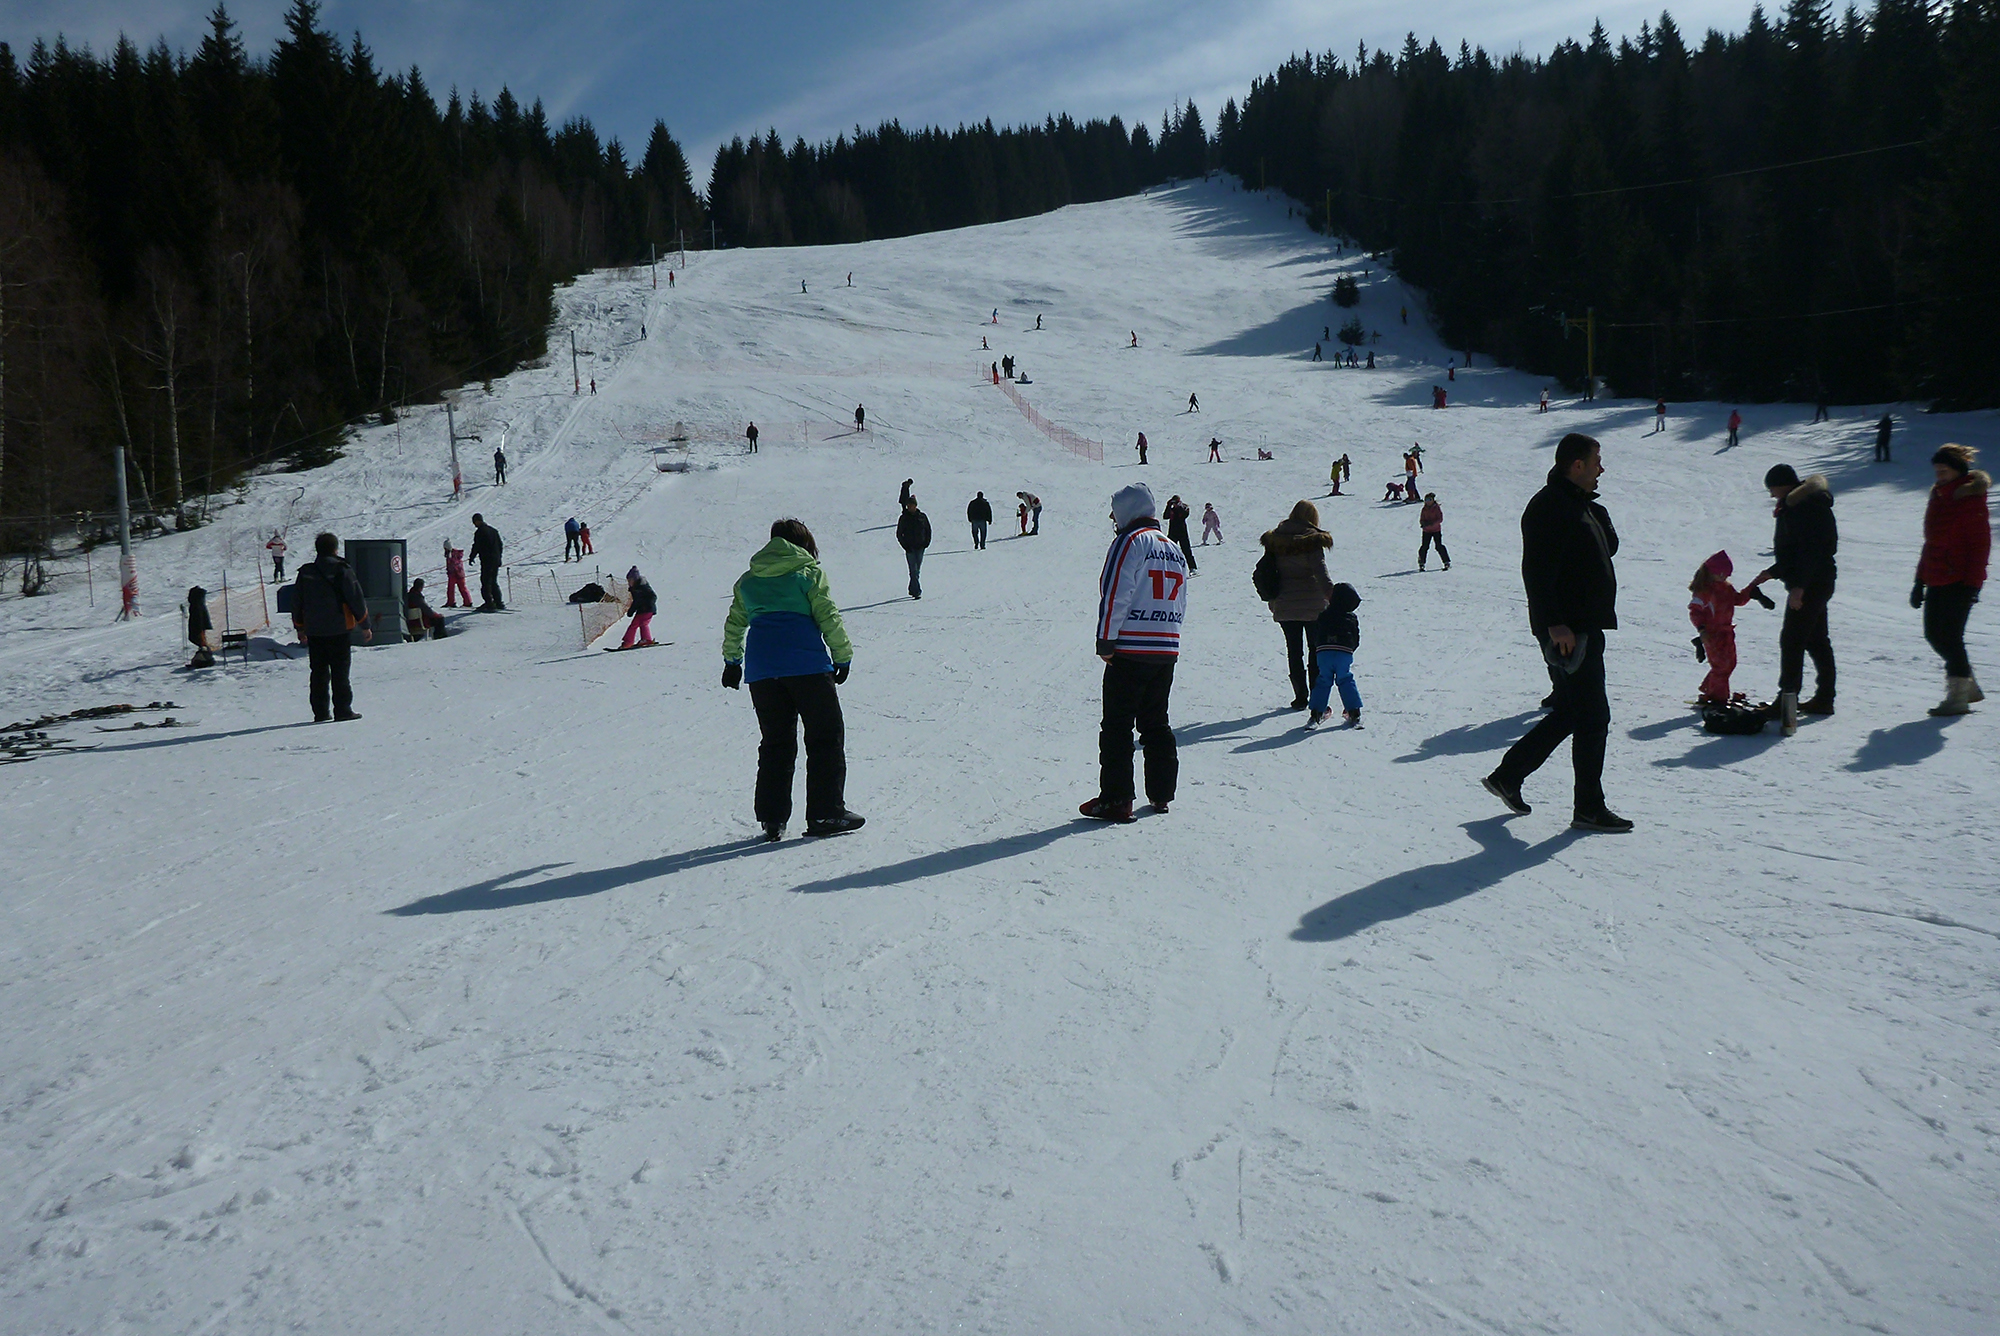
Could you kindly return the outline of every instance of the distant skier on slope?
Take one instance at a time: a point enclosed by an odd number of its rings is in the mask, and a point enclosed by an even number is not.
[[[272,582],[283,582],[284,564],[287,547],[282,531],[274,531],[266,546],[270,553],[273,566]]]
[[[563,527],[565,542],[563,562],[567,563],[573,559],[581,561],[580,540],[580,525],[575,517],[569,517]]]
[[[1223,462],[1220,453],[1220,445],[1219,438],[1213,436],[1208,444],[1209,453],[1207,462]]]
[[[854,414],[855,428],[857,433],[865,430],[865,408],[858,403]]]
[[[1147,464],[1147,457],[1148,443],[1144,431],[1138,433],[1137,442],[1135,448],[1139,456],[1139,462],[1142,466]]]
[[[1212,503],[1205,503],[1202,523],[1204,536],[1201,545],[1208,545],[1211,534],[1218,545],[1222,544],[1223,538],[1220,518]]]
[[[1167,522],[1167,536],[1178,545],[1186,558],[1190,575],[1197,572],[1197,563],[1192,553],[1192,543],[1187,524],[1191,514],[1190,508],[1177,493],[1170,498],[1162,513]]]
[[[994,519],[991,503],[984,497],[983,491],[979,491],[967,508],[967,519],[970,527],[975,550],[986,550],[988,530]]]
[[[1442,538],[1443,512],[1435,494],[1431,492],[1424,495],[1424,503],[1419,518],[1420,529],[1419,572],[1426,570],[1427,555],[1434,544],[1441,559],[1443,570],[1449,571],[1451,567],[1450,557]]]
[[[1189,397],[1187,413],[1198,413],[1200,410],[1197,394],[1191,393]]]

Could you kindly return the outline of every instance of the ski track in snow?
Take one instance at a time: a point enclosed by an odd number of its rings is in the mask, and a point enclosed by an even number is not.
[[[1742,447],[1718,451],[1727,404],[1676,405],[1661,436],[1638,400],[1531,411],[1541,380],[1485,367],[1460,372],[1445,414],[1426,408],[1446,360],[1411,294],[1363,257],[1334,258],[1272,201],[1213,182],[966,231],[857,246],[699,255],[671,291],[606,272],[558,293],[599,393],[571,396],[565,331],[545,364],[461,394],[467,497],[450,502],[441,407],[366,431],[327,469],[255,479],[209,528],[140,545],[143,620],[123,626],[66,571],[49,598],[0,600],[0,710],[10,720],[112,701],[173,700],[201,725],[7,767],[0,963],[0,1332],[1199,1331],[1570,1333],[1990,1333],[2000,1325],[1994,718],[1927,719],[1942,676],[1905,601],[1935,444],[2000,445],[2000,414],[1908,417],[1891,467],[1868,464],[1876,406],[1812,427],[1798,406],[1748,406]],[[419,574],[479,508],[507,537],[517,616],[459,616],[446,642],[356,652],[357,725],[307,727],[302,660],[178,673],[177,591],[255,576],[270,528],[407,538]],[[1568,429],[1605,441],[1605,499],[1622,533],[1608,793],[1639,830],[1621,839],[1569,833],[1566,753],[1529,782],[1534,816],[1509,820],[1477,786],[1546,690],[1520,602],[1517,515]],[[729,586],[779,514],[812,524],[857,649],[847,711],[850,800],[870,825],[841,841],[755,843],[751,708],[716,682]],[[1760,570],[1771,532],[1761,473],[1780,458],[1831,475],[1841,518],[1840,711],[1790,738],[1709,738],[1692,725],[1685,581],[1713,549]],[[1173,814],[1102,829],[1072,816],[1094,787],[1098,668],[1089,636],[1109,492],[1135,477],[1220,511],[1227,540],[1199,558],[1174,704],[1184,772]],[[1287,704],[1280,636],[1250,588],[1257,539],[1349,452],[1354,495],[1322,501],[1335,575],[1359,588],[1366,730],[1304,734]],[[661,588],[657,654],[584,659],[573,609],[530,601],[537,570],[567,590],[636,562]],[[1362,319],[1382,332],[1376,374],[1306,362],[1337,272],[1364,273]],[[1416,512],[1375,502],[1412,439],[1445,506],[1453,571],[1415,574]],[[1102,466],[1062,453],[975,372],[1011,351],[1041,413],[1107,445]],[[905,600],[893,498],[908,476],[934,522],[922,603]],[[1739,689],[1772,689],[1778,617],[1741,612]],[[676,420],[695,428],[688,473],[655,473],[652,450]],[[588,519],[601,555],[581,569],[556,562],[567,515]],[[1970,623],[1973,660],[2000,676],[2000,623],[1982,606]],[[959,522],[976,487],[1001,517],[982,555]],[[1045,498],[1041,537],[1011,538],[1015,490]],[[740,453],[748,418],[816,428]],[[494,489],[485,455],[506,430],[512,482]]]

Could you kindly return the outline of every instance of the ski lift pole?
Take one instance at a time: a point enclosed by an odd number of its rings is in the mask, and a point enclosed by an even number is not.
[[[569,338],[572,354],[573,378],[573,393],[580,394],[580,375],[574,329],[569,331]]]

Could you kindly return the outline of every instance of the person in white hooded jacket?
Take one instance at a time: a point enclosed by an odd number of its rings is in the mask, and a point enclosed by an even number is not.
[[[1185,609],[1188,568],[1185,553],[1160,530],[1153,495],[1143,483],[1121,488],[1112,499],[1111,518],[1119,531],[1107,554],[1100,578],[1095,640],[1097,653],[1104,663],[1099,795],[1080,805],[1082,815],[1096,820],[1131,822],[1134,801],[1133,736],[1135,726],[1144,749],[1146,794],[1155,812],[1165,813],[1175,796],[1178,774],[1177,743],[1169,722],[1169,701]]]

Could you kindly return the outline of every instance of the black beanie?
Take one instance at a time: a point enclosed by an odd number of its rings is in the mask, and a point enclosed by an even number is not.
[[[1795,487],[1801,480],[1793,467],[1788,464],[1779,464],[1772,467],[1765,475],[1764,484],[1767,488],[1776,486]]]

